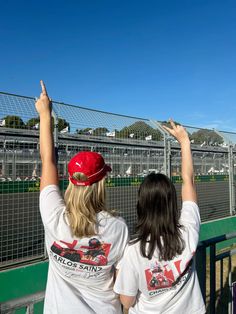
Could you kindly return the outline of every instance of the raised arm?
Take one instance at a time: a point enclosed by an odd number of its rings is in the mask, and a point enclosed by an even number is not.
[[[54,148],[54,144],[52,130],[51,104],[51,102],[48,96],[45,85],[44,85],[43,81],[40,81],[42,90],[40,97],[36,102],[35,106],[40,118],[40,152],[42,163],[42,169],[40,185],[40,190],[49,185],[53,184],[58,185],[58,175]]]
[[[174,120],[170,120],[171,128],[164,126],[162,127],[166,130],[173,136],[174,136],[179,143],[181,147],[181,154],[182,162],[181,173],[183,182],[182,185],[182,201],[192,201],[197,202],[196,190],[194,182],[194,178],[193,163],[192,157],[189,137],[187,132],[183,126],[177,125],[172,121]]]

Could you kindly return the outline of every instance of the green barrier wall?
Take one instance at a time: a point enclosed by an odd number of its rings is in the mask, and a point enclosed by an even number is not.
[[[201,224],[200,235],[200,241],[201,241],[221,235],[236,232],[236,217],[228,217],[230,218],[221,219],[211,222],[203,223]],[[216,248],[219,250],[232,245],[236,243],[236,237],[235,239],[227,240],[218,244],[217,244]]]
[[[44,290],[45,288],[47,275],[48,263],[45,261],[29,265],[12,269],[0,271],[0,302],[1,302],[31,294],[35,292]],[[201,224],[200,240],[205,240],[209,238],[236,231],[236,217],[232,217],[210,222]],[[219,248],[227,247],[233,244],[235,240],[234,239],[223,242],[219,246]],[[40,304],[35,307],[35,314],[42,314],[42,304]],[[22,311],[18,311],[17,314],[23,313]]]
[[[0,182],[0,194],[17,193],[32,192],[36,192],[40,190],[40,181],[38,180],[36,181],[16,181]],[[107,178],[106,183],[107,187],[130,186],[137,186],[141,184],[144,179],[143,177],[129,177],[127,178]],[[195,182],[210,182],[227,181],[229,180],[228,175],[207,175],[205,176],[195,176]],[[181,176],[174,176],[171,178],[173,183],[182,183],[182,179]],[[68,180],[60,180],[60,188],[63,190],[68,186]]]
[[[48,266],[48,262],[44,261],[45,262],[40,262],[25,266],[7,270],[0,272],[0,302],[8,301],[9,300],[22,297],[36,292],[45,290],[46,284]],[[34,308],[36,314],[41,314],[43,311],[43,302],[36,304]],[[18,314],[25,313],[25,310],[19,310],[14,313]]]

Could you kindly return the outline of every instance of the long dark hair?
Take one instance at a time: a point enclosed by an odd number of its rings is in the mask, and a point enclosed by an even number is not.
[[[144,180],[140,186],[138,194],[137,211],[138,219],[136,227],[137,236],[134,241],[134,243],[140,241],[140,245],[141,255],[151,260],[152,257],[157,246],[159,252],[159,260],[170,260],[182,253],[184,246],[184,242],[181,235],[181,225],[179,224],[180,212],[177,208],[177,199],[175,187],[169,178],[162,174],[150,173]]]

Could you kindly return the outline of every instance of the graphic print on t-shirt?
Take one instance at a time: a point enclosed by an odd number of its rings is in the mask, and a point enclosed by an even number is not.
[[[187,263],[183,263],[183,259],[179,259],[172,263],[174,268],[172,271],[170,264],[167,263],[163,265],[157,261],[152,263],[149,268],[145,270],[145,274],[147,286],[147,291],[148,289],[149,296],[154,296],[161,293],[165,292],[171,289],[175,289],[177,285],[181,285],[183,283],[188,279],[192,272],[192,258]],[[175,271],[175,276],[174,274]]]
[[[59,241],[59,243],[55,241],[51,247],[51,251],[56,254],[73,262],[77,262],[83,264],[93,265],[98,266],[103,266],[107,265],[108,261],[108,256],[110,249],[111,245],[100,241],[96,238],[90,238],[87,246],[83,245],[76,249],[75,248],[78,242],[76,239],[72,243],[68,243],[64,241]],[[66,247],[63,246],[66,245]]]
[[[174,281],[174,276],[172,271],[171,270],[167,270],[167,265],[162,266],[160,263],[156,262],[152,264],[150,268],[145,270],[145,271],[147,286],[148,291],[149,291],[171,287]]]

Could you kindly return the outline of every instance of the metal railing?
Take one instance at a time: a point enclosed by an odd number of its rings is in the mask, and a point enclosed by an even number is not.
[[[34,304],[44,301],[45,291],[41,291],[39,292],[32,294],[19,298],[15,299],[5,302],[0,303],[0,313],[3,314],[12,314],[17,310],[25,308],[25,314],[33,314],[34,312]]]
[[[232,239],[236,238],[236,232],[227,234],[216,237],[200,242],[198,246],[196,257],[196,266],[200,285],[204,301],[207,305],[207,313],[213,314],[218,313],[226,313],[230,314],[235,313],[236,309],[234,305],[236,296],[233,295],[232,282],[232,256],[236,254],[236,249],[231,249],[229,248],[223,252],[217,252],[216,247],[218,243]],[[224,261],[225,259],[228,259],[228,268],[225,272]],[[216,294],[217,290],[217,283],[219,287],[218,292],[219,296],[217,300]],[[220,267],[216,268],[218,261],[220,263]],[[222,298],[224,291],[224,301]],[[233,313],[233,306],[235,311]],[[207,285],[207,280],[208,281],[208,288]],[[215,279],[218,277],[218,280]]]

